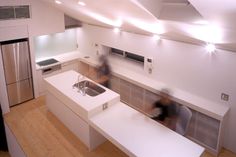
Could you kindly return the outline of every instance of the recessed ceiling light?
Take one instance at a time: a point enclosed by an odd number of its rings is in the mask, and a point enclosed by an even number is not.
[[[208,43],[206,46],[207,53],[208,52],[210,53],[215,52],[216,49],[214,44]]]
[[[156,34],[153,35],[154,40],[160,40],[160,36]]]
[[[88,16],[89,16],[94,19],[101,22],[114,27],[120,27],[120,23],[117,23],[117,21],[115,21],[104,16],[95,12],[91,11],[86,9],[87,10],[83,10],[83,13],[87,15]]]
[[[55,0],[55,3],[60,4],[62,4],[62,2],[58,0]]]
[[[166,31],[165,30],[163,26],[164,25],[159,22],[157,24],[156,22],[154,23],[149,23],[138,19],[132,18],[128,18],[127,22],[128,20],[128,22],[136,27],[138,27],[138,28],[143,30],[149,32],[156,34],[162,34]]]
[[[124,22],[120,19],[115,22],[116,23],[115,26],[117,27],[121,27],[123,23]]]
[[[219,26],[210,24],[211,25],[195,25],[188,28],[186,30],[191,36],[197,39],[204,41],[208,43],[223,43],[224,39],[223,41],[223,29],[220,27]]]
[[[116,27],[112,30],[116,33],[119,33],[120,32],[120,28]]]
[[[85,6],[87,4],[81,1],[79,1],[78,4],[82,6]]]
[[[199,21],[195,21],[194,24],[205,25],[209,24],[209,22],[205,20],[197,20]]]

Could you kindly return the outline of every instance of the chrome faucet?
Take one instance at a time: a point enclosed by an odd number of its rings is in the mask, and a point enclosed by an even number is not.
[[[79,83],[83,80],[84,76],[80,74],[79,74],[77,78],[78,83],[77,88],[78,86],[78,92],[82,92],[81,91],[83,87],[82,88],[82,83]]]
[[[81,93],[84,97],[86,94],[86,86],[88,82],[89,81],[84,80],[84,76],[80,74],[79,74],[77,78],[77,83],[74,84],[73,88],[76,87],[77,87],[78,91],[77,92]]]
[[[82,83],[80,83],[84,78],[84,76],[80,74],[78,74],[77,79],[77,80],[72,87],[74,88],[77,87],[79,93],[81,91],[82,87],[81,88],[82,84],[81,86]]]
[[[78,83],[82,81],[84,78],[85,77],[81,74],[79,74],[77,79]]]
[[[84,97],[86,94],[86,90],[87,84],[90,82],[87,81],[82,82],[84,83],[80,82],[79,85],[80,83],[79,88],[81,93]]]

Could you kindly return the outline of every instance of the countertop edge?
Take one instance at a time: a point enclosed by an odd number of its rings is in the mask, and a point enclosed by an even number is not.
[[[188,95],[184,97],[189,97],[191,98],[186,99],[182,99],[181,96],[177,95],[173,95],[173,100],[177,102],[187,106],[193,109],[195,109],[205,114],[210,115],[218,120],[222,121],[224,117],[228,112],[230,108],[226,105],[217,103],[210,100],[199,97],[197,95],[193,95],[189,93],[182,91],[178,89],[174,89],[174,90],[183,92],[187,94]],[[160,92],[161,88],[166,87],[166,84],[161,82],[157,82],[157,81],[150,78],[148,78],[139,74],[134,74],[142,77],[144,81],[139,81],[132,79],[132,77],[127,76],[122,73],[121,70],[114,70],[114,68],[112,72],[114,76],[117,76],[128,81],[144,88],[150,91],[158,94]],[[77,60],[85,63],[90,65],[94,67],[98,66],[99,64],[97,60],[94,56],[89,56],[91,57],[87,58],[84,57],[88,55],[83,54],[78,51],[74,51],[65,55],[67,59],[67,60],[63,62],[63,61],[59,63],[69,62],[70,61]],[[214,109],[212,108],[206,108],[202,106],[205,104],[213,104],[214,108],[217,104],[218,107]],[[200,102],[195,103],[188,100],[188,99],[192,98],[190,97],[197,99]],[[154,88],[152,83],[152,86],[149,85],[150,82],[154,82],[156,88]],[[130,71],[129,71],[125,72],[126,73],[135,73]],[[60,55],[62,59],[64,55]],[[70,57],[71,54],[71,59]],[[39,70],[41,69],[36,69]],[[199,104],[197,105],[194,104]]]

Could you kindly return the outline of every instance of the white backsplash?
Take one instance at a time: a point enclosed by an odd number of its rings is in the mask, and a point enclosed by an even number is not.
[[[46,58],[69,52],[74,51],[77,49],[77,43],[76,34],[76,30],[74,29],[67,29],[69,30],[65,30],[65,32],[47,35],[39,36],[34,38],[34,48],[36,60],[38,60],[41,58]]]

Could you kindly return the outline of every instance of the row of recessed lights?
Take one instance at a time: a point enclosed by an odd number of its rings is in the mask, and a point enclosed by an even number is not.
[[[211,43],[207,43],[205,47],[207,52],[212,53],[216,51],[216,49],[215,45]],[[156,34],[153,35],[154,40],[158,41],[159,40],[162,38],[158,35]],[[116,27],[112,30],[116,33],[118,33],[122,30],[118,27]]]
[[[119,33],[121,31],[120,27],[122,24],[122,22],[119,23],[121,23],[119,27],[116,27],[112,30],[116,33]],[[82,1],[78,1],[78,4],[82,6],[87,6],[85,5],[87,4]],[[155,40],[159,40],[160,38],[160,36],[155,34],[153,35],[155,36],[153,36]],[[58,4],[62,4],[62,2],[58,0],[55,0],[55,3]]]
[[[215,51],[215,49],[216,49],[214,44],[208,43],[206,46],[206,48],[207,52],[211,53]],[[112,30],[116,33],[119,33],[121,31],[120,27],[116,27]],[[159,35],[155,34],[154,33],[153,38],[156,40],[160,40],[161,38]],[[78,4],[82,6],[86,6],[86,2],[85,4],[83,1],[78,1]],[[62,4],[62,2],[58,0],[55,0],[55,3],[60,4]]]
[[[114,27],[113,30],[116,34],[117,33],[121,32],[121,31],[120,27]],[[153,37],[155,40],[160,40],[161,39],[160,35],[156,34],[154,34]]]
[[[82,1],[78,1],[78,4],[82,6],[86,6],[86,3]],[[62,2],[58,0],[55,0],[55,3],[58,4],[62,4]]]

